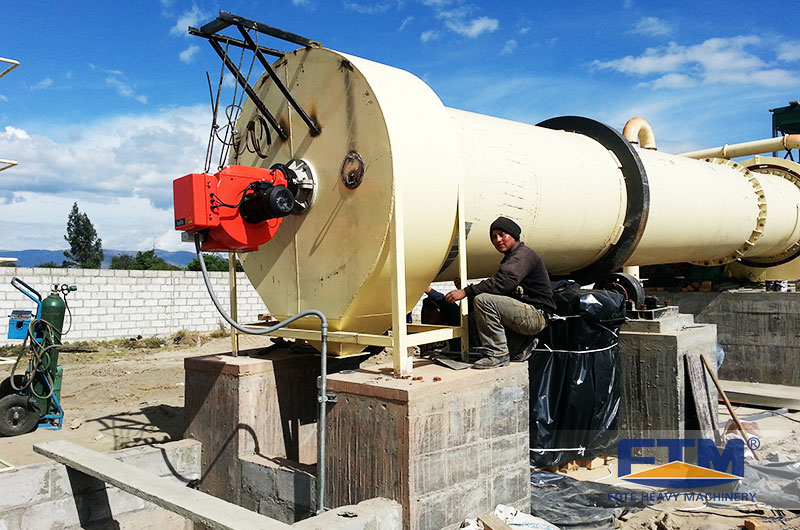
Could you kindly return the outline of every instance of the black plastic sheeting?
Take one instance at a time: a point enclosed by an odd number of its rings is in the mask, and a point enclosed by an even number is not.
[[[571,461],[616,453],[616,422],[620,399],[618,327],[624,320],[624,296],[615,292],[568,289],[556,292],[554,296],[560,316],[553,318],[547,328],[539,335],[540,343],[529,362],[530,392],[530,431],[531,463],[537,467],[556,466]],[[556,452],[550,449],[569,449]]]
[[[632,490],[601,483],[580,481],[567,476],[534,470],[531,474],[531,514],[546,520],[551,523],[560,527],[583,528],[614,528],[613,520],[626,513],[640,510],[647,505],[641,499],[633,501],[629,495],[614,495],[621,492],[628,492]]]

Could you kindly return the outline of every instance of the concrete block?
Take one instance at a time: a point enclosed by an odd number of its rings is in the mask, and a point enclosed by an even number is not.
[[[711,361],[716,359],[716,326],[697,324],[675,331],[654,333],[629,331],[623,326],[620,336],[620,366],[622,386],[620,410],[618,417],[618,428],[621,432],[621,436],[634,438],[649,437],[656,432],[671,433],[678,437],[683,437],[686,425],[686,392],[689,385],[685,375],[684,358],[689,353],[706,355]]]
[[[50,473],[54,465],[49,463],[19,467],[13,470],[0,474],[0,496],[0,515],[14,508],[27,506],[37,503],[47,502],[51,497]]]
[[[453,371],[424,361],[415,364],[414,375],[423,377],[422,381],[404,380],[378,374],[391,372],[382,367],[346,374],[334,374],[329,378],[330,390],[339,394],[339,401],[331,407],[328,417],[328,463],[330,480],[326,487],[332,504],[343,504],[377,496],[395,499],[404,506],[404,528],[417,529],[456,527],[464,518],[488,511],[497,504],[515,502],[529,494],[529,485],[515,478],[529,473],[527,420],[528,414],[527,365],[516,365],[489,371]],[[510,474],[515,477],[494,488],[495,477]],[[456,435],[460,426],[467,426],[478,434]]]
[[[316,508],[316,479],[313,466],[292,465],[287,462],[282,465],[257,455],[240,458],[243,494],[248,496],[256,511],[271,518],[290,524],[313,515]]]
[[[354,505],[342,506],[294,524],[293,527],[298,530],[399,530],[403,528],[402,521],[402,507],[396,502],[382,498],[373,498]],[[344,517],[345,512],[348,516]]]

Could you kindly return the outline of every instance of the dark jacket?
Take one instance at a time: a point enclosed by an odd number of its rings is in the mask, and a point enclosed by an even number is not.
[[[470,298],[482,293],[506,295],[532,305],[548,313],[552,313],[556,310],[553,298],[553,292],[548,273],[541,257],[532,249],[528,247],[522,242],[517,242],[504,256],[497,271],[493,276],[475,284],[468,286],[464,289]]]

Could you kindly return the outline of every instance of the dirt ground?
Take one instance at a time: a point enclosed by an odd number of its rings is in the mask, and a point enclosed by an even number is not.
[[[41,442],[62,439],[99,451],[107,451],[183,438],[184,369],[183,358],[231,351],[231,339],[190,336],[175,345],[170,339],[163,347],[147,348],[134,344],[112,347],[103,345],[92,347],[93,352],[62,353],[61,362],[64,372],[62,387],[62,405],[65,411],[63,428],[59,431],[39,429],[27,434],[11,438],[0,437],[0,458],[15,466],[45,461],[45,458],[33,452],[32,445]],[[240,337],[240,348],[245,349],[263,347],[270,344],[269,339],[254,337]],[[9,372],[0,370],[0,379],[7,377]]]
[[[96,351],[63,353],[60,361],[64,369],[62,400],[65,411],[64,428],[59,431],[39,429],[28,434],[11,438],[0,438],[0,459],[17,466],[46,461],[44,457],[33,452],[32,445],[39,442],[62,439],[102,452],[183,438],[184,377],[183,360],[187,357],[229,352],[232,344],[229,337],[217,338],[190,336],[175,344],[170,339],[161,347],[134,347],[151,343],[93,346]],[[800,528],[800,518],[790,512],[776,512],[764,506],[732,507],[713,507],[698,503],[693,504],[666,502],[630,515],[617,522],[617,528],[665,530],[680,529],[742,529],[746,519],[758,521],[762,529]],[[758,420],[764,458],[800,461],[800,413],[788,413]],[[619,482],[613,459],[608,465],[591,471],[582,468],[567,473],[575,478],[615,484]],[[261,348],[271,344],[267,338],[247,336],[240,338],[240,348],[244,350]],[[736,413],[743,418],[764,411],[740,406]],[[727,420],[727,412],[721,407],[720,420]],[[0,379],[9,375],[0,368]]]

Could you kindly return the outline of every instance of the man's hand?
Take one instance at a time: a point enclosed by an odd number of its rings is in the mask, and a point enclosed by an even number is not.
[[[447,293],[445,296],[445,300],[448,302],[453,303],[466,297],[467,295],[466,291],[462,289],[457,289]]]

